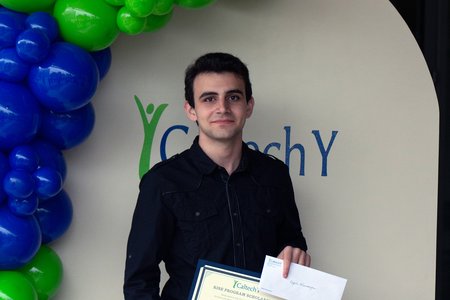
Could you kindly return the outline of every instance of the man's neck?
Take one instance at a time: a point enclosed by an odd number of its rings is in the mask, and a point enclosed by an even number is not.
[[[237,169],[240,163],[242,152],[242,140],[237,140],[232,143],[228,142],[212,141],[206,138],[199,137],[199,144],[202,149],[211,160],[212,160],[218,165],[226,169],[227,173],[230,175]]]

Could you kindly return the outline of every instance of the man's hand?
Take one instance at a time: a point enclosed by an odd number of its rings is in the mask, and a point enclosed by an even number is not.
[[[278,256],[278,258],[283,260],[283,278],[287,278],[289,271],[290,264],[291,262],[295,263],[309,267],[311,263],[311,258],[309,254],[305,251],[299,248],[295,248],[290,246],[286,246],[280,253]]]

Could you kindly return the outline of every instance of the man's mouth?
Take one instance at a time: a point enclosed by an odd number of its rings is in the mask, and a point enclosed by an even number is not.
[[[229,124],[234,122],[233,120],[229,119],[219,119],[221,120],[217,120],[211,121],[211,123],[216,124]]]

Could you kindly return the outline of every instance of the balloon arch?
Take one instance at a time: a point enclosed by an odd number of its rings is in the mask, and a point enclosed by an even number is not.
[[[0,0],[0,215],[0,299],[27,300],[48,299],[54,296],[62,280],[63,266],[59,256],[48,245],[65,233],[72,221],[72,201],[63,188],[67,170],[63,151],[77,146],[89,137],[95,122],[95,114],[91,101],[100,81],[107,73],[111,64],[111,52],[109,47],[121,33],[135,35],[158,30],[168,23],[176,6],[187,8],[202,8],[215,0]]]

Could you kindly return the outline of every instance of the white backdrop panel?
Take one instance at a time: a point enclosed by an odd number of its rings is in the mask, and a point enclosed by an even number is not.
[[[405,23],[388,1],[372,0],[218,0],[215,4],[200,10],[177,9],[171,22],[159,32],[131,37],[122,35],[112,46],[113,62],[109,73],[101,83],[93,101],[97,117],[96,127],[88,140],[78,147],[66,152],[68,175],[65,187],[74,204],[74,220],[67,234],[52,245],[64,261],[65,277],[56,299],[121,299],[126,242],[138,191],[138,168],[144,136],[143,122],[133,98],[136,94],[145,106],[168,104],[157,126],[151,152],[151,165],[160,160],[161,138],[172,125],[188,126],[188,135],[180,130],[170,132],[166,149],[169,156],[189,146],[196,133],[196,126],[187,121],[182,110],[184,68],[196,57],[208,51],[227,51],[235,54],[248,64],[253,82],[256,105],[254,114],[247,124],[245,140],[255,142],[262,151],[269,143],[277,143],[270,153],[289,163],[302,222],[313,259],[313,267],[348,279],[344,300],[434,299],[437,194],[438,106],[431,79],[420,51]],[[337,132],[327,155],[321,153],[317,139],[319,135],[326,150],[333,131]],[[322,175],[325,155],[327,176]],[[304,161],[300,155],[300,144],[304,149]]]

